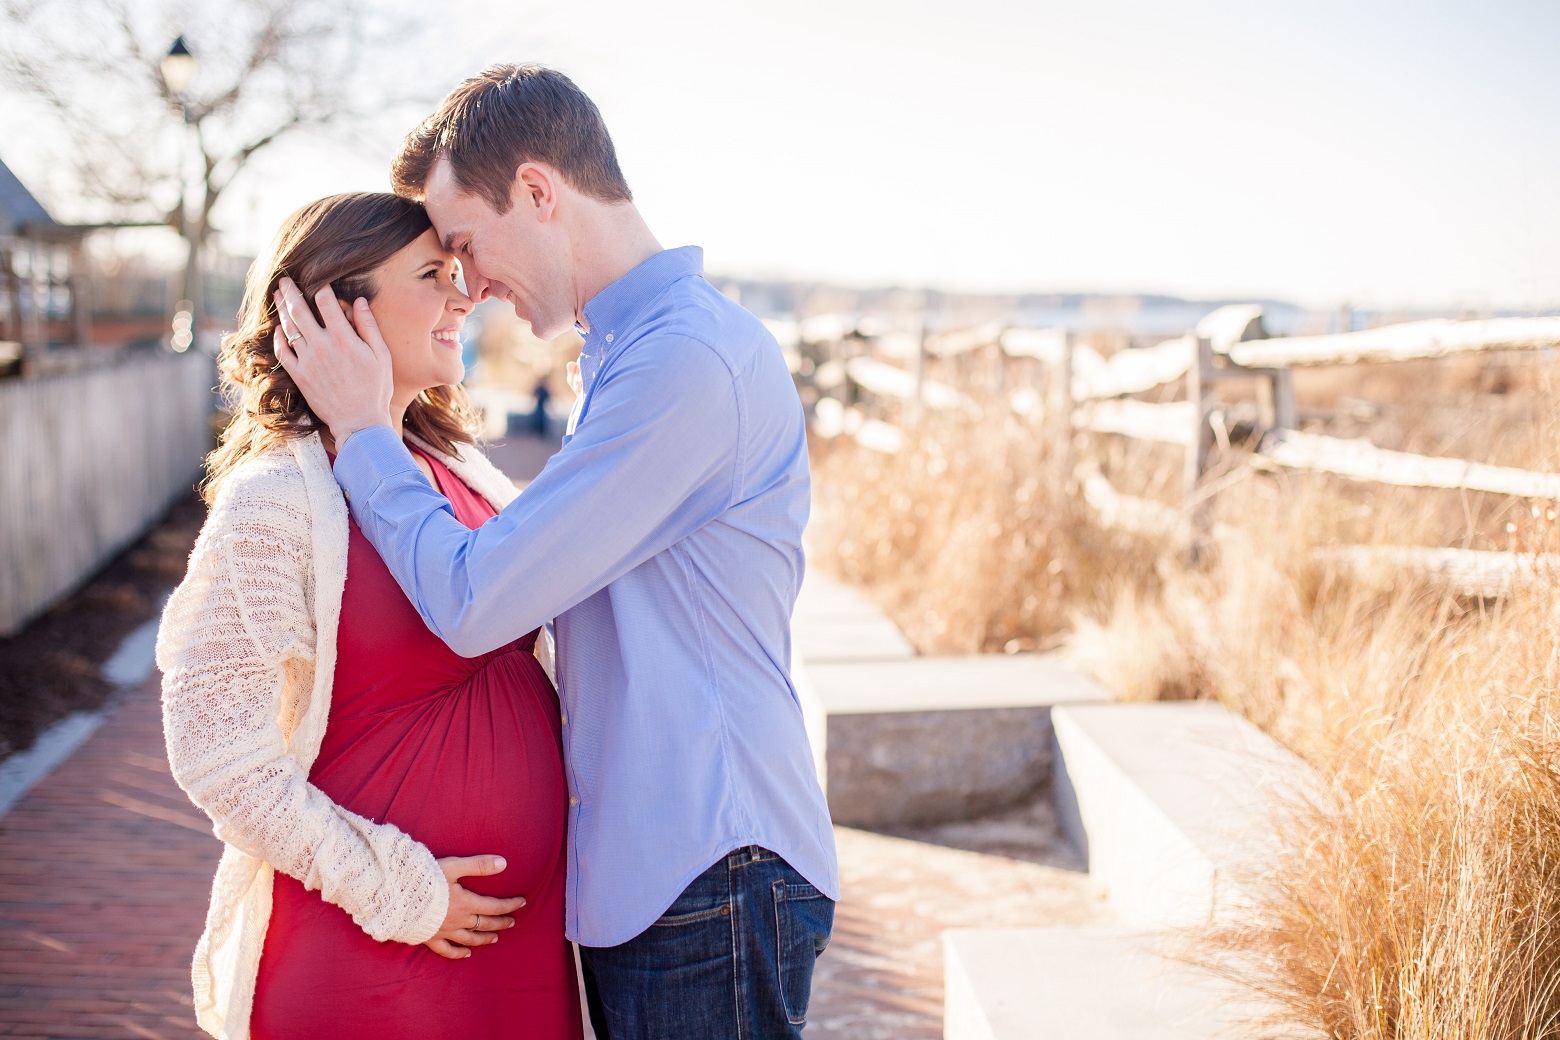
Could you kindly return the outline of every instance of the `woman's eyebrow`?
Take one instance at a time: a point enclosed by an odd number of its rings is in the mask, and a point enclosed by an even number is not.
[[[444,266],[445,262],[443,258],[431,258],[425,260],[419,269],[429,267],[429,266],[440,267]]]

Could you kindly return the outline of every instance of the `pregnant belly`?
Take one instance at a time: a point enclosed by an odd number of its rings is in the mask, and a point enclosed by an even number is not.
[[[385,711],[342,720],[333,717],[310,779],[338,804],[375,821],[391,823],[429,847],[435,856],[504,855],[508,867],[502,874],[470,880],[466,887],[492,895],[525,894],[543,884],[557,863],[566,828],[567,796],[561,759],[557,699],[545,674],[531,654],[516,651],[490,661],[454,688]]]
[[[464,962],[448,962],[421,946],[371,940],[345,913],[289,877],[277,874],[254,1008],[256,1040],[290,1040],[302,1036],[385,1037],[383,1022],[397,1022],[396,1036],[438,1037],[513,1036],[515,1008],[527,1009],[521,1021],[539,1016],[566,1023],[575,1012],[572,963],[563,936],[563,854],[567,808],[559,745],[556,697],[534,657],[516,652],[490,661],[459,686],[383,712],[340,720],[333,716],[311,779],[339,804],[374,820],[394,824],[428,846],[436,857],[499,853],[508,863],[502,874],[462,881],[467,888],[491,895],[525,895],[529,905],[516,915],[517,926]],[[539,1035],[578,1036],[577,1028],[565,1025]]]

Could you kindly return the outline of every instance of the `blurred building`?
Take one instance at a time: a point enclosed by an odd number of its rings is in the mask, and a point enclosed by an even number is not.
[[[4,164],[0,161],[0,374],[15,370],[27,361],[44,355],[50,343],[86,342],[88,319],[80,272],[84,269],[83,244],[90,229],[59,224]]]

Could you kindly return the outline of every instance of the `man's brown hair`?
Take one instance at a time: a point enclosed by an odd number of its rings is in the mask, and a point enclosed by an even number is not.
[[[529,161],[545,163],[558,171],[574,189],[604,202],[631,201],[631,192],[619,168],[610,136],[595,104],[565,74],[539,65],[498,64],[459,84],[427,119],[406,137],[390,168],[394,193],[419,202],[424,198],[429,175],[440,158],[448,161],[457,184],[466,192],[482,195],[499,214],[510,210],[512,181],[519,165]]]

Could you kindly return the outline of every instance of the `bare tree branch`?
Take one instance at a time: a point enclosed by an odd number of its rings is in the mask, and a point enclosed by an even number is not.
[[[406,72],[418,63],[391,59],[393,48],[411,38],[400,11],[401,33],[368,32],[376,18],[385,23],[384,3],[372,7],[368,0],[338,0],[330,5],[291,0],[41,0],[0,0],[0,91],[27,100],[62,133],[70,158],[56,173],[62,194],[98,219],[167,219],[197,244],[212,234],[212,211],[259,155],[303,128],[338,125],[352,138],[401,93],[429,101],[436,91],[405,91]],[[183,97],[174,97],[158,68],[170,26],[178,26],[200,62],[200,75]],[[187,213],[177,213],[186,133],[195,137],[193,191],[184,191]]]

